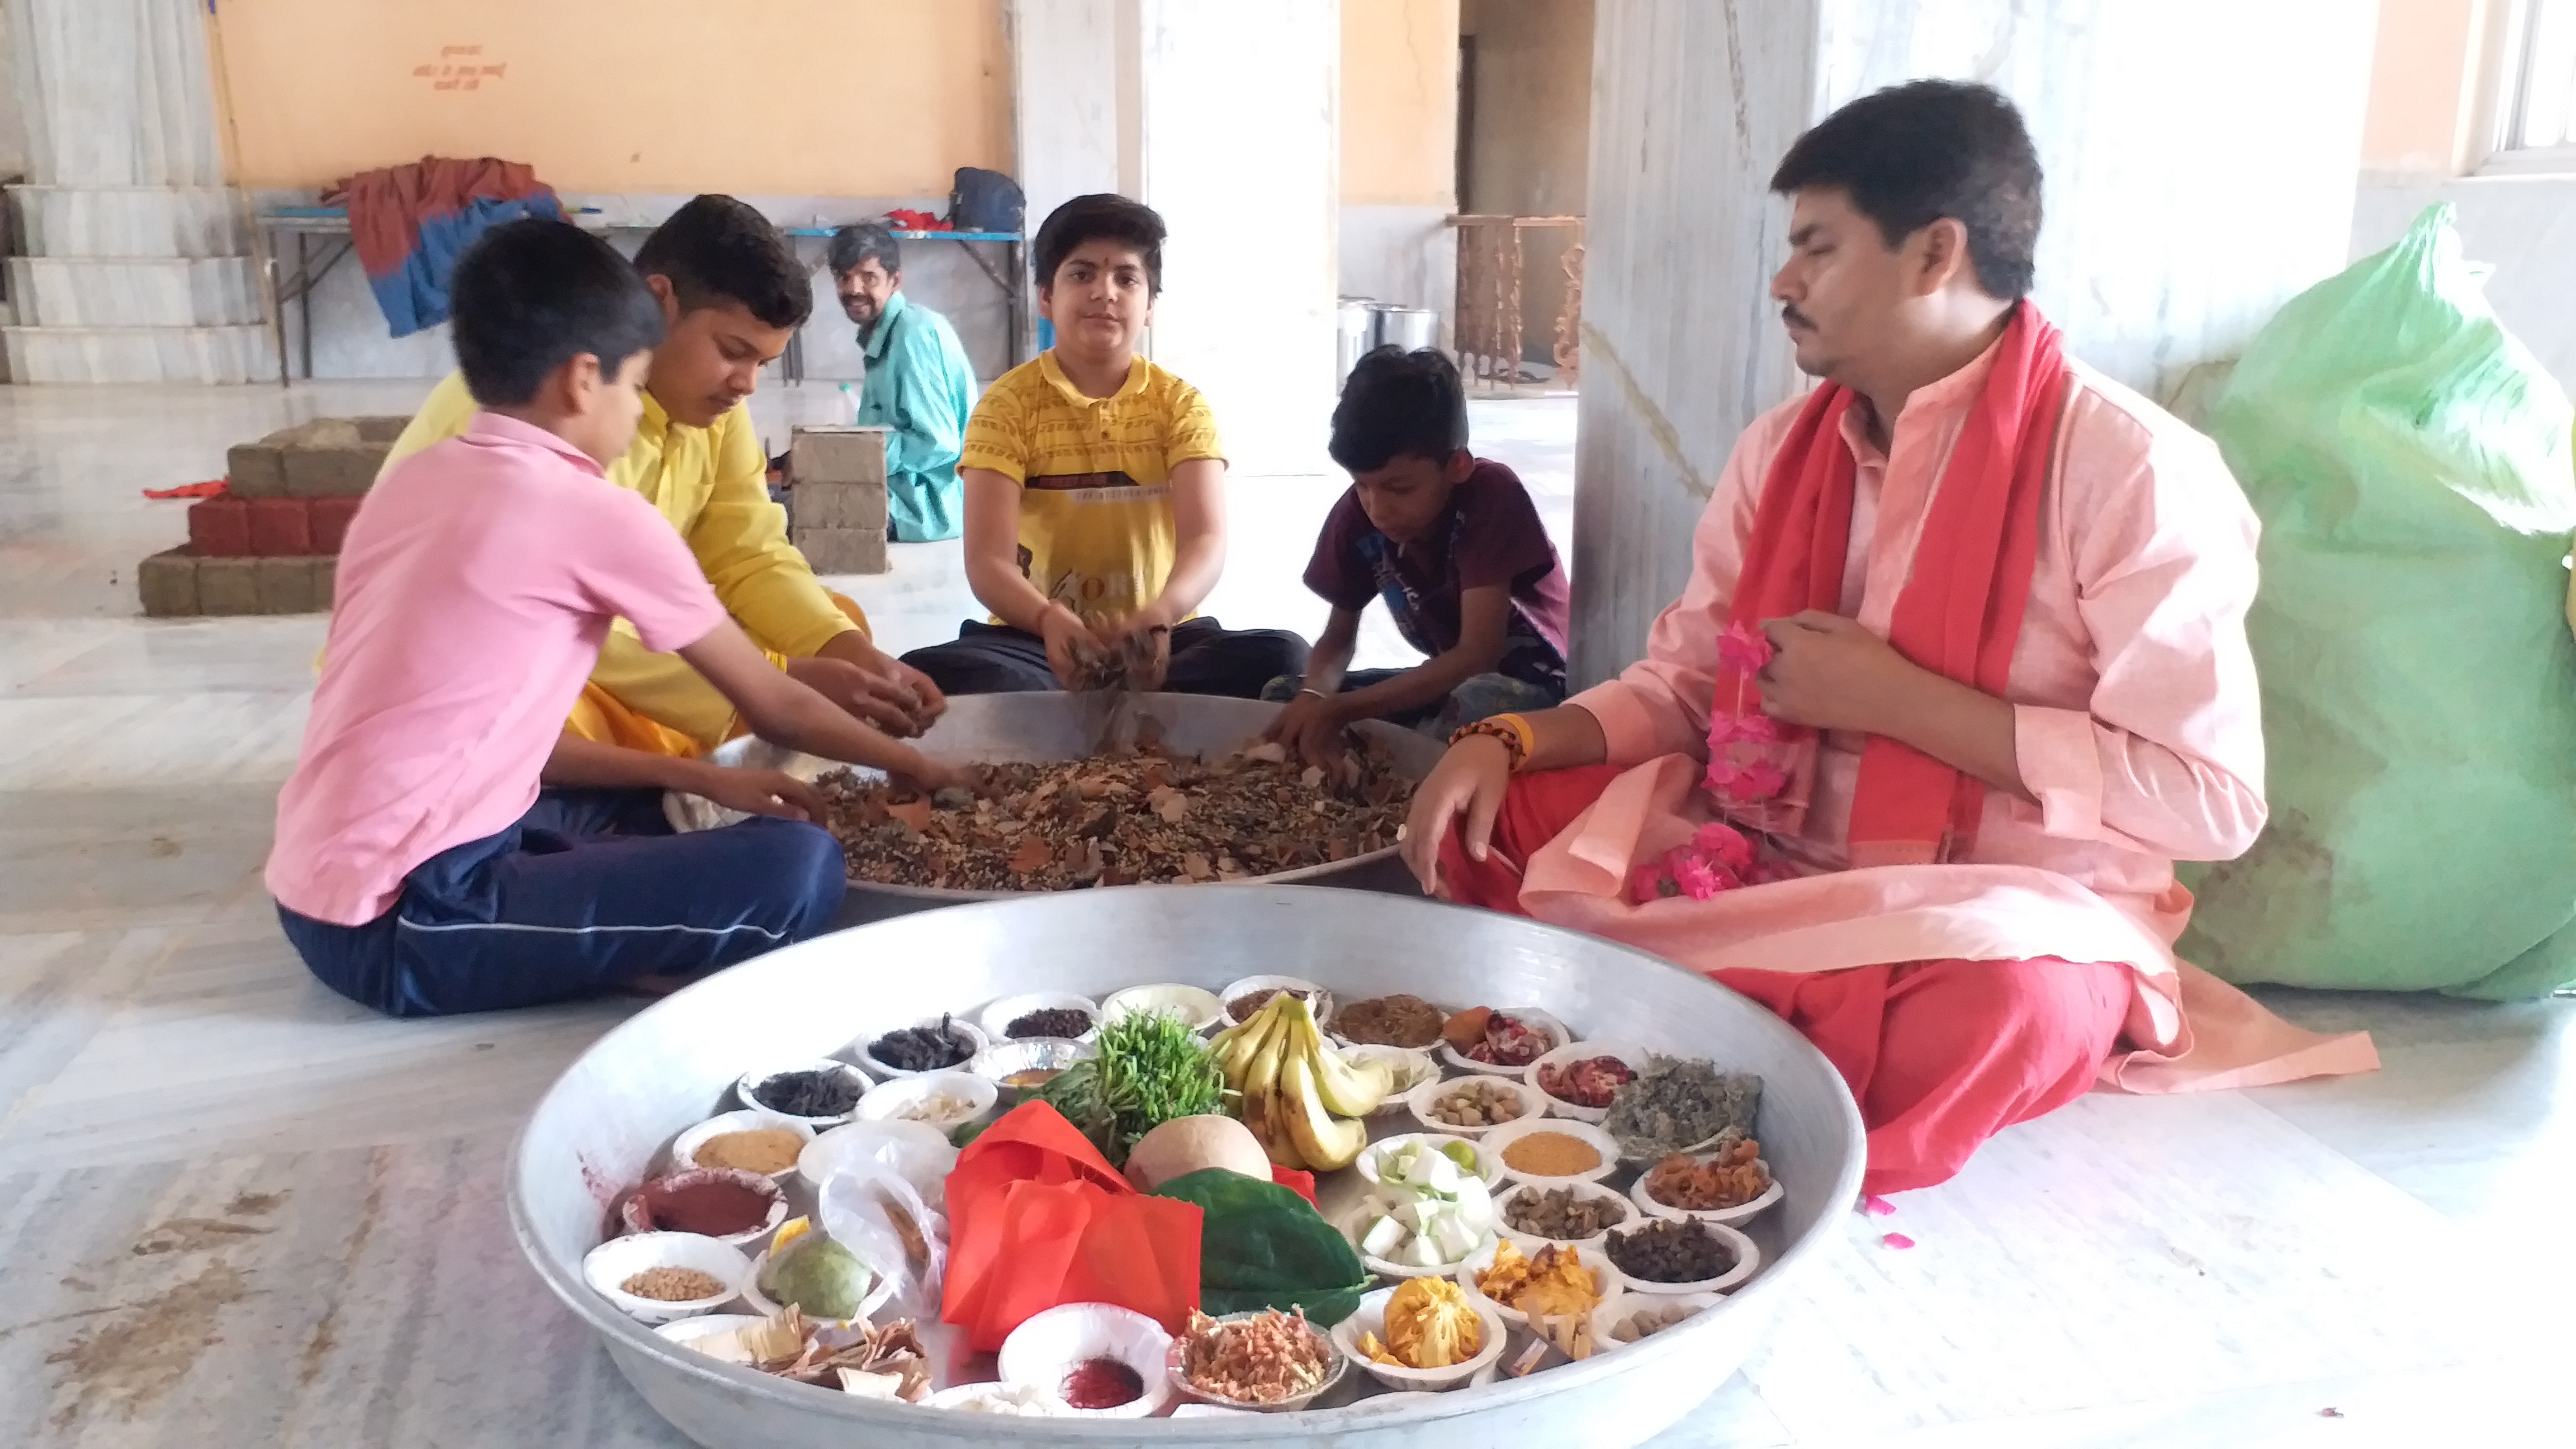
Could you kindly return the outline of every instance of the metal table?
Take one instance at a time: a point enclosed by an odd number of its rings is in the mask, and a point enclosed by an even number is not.
[[[312,340],[310,299],[315,287],[355,250],[348,213],[344,207],[286,206],[259,212],[254,220],[265,232],[293,238],[294,262],[292,271],[282,270],[275,248],[267,250],[273,297],[269,320],[278,355],[280,387],[290,385],[285,310],[290,301],[297,303],[301,377],[312,379]],[[953,240],[1003,294],[1007,319],[1006,359],[1009,366],[1023,361],[1027,330],[1026,239],[1020,232],[895,231],[896,239],[908,241]],[[604,232],[650,232],[658,223],[603,221],[597,208],[583,208],[569,214],[576,223]],[[792,336],[781,359],[782,376],[789,382],[803,381],[801,334]],[[780,227],[781,234],[794,238],[828,238],[837,227]],[[1004,251],[1001,266],[976,249],[980,245],[998,246]]]

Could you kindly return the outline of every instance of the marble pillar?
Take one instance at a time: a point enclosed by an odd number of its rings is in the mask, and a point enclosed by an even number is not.
[[[1057,203],[1088,191],[1118,191],[1156,206],[1171,229],[1149,355],[1198,387],[1214,407],[1236,476],[1317,471],[1333,397],[1337,276],[1340,20],[1338,0],[1280,0],[1253,7],[1185,0],[1015,0],[1012,9],[1021,175],[1032,233]]]
[[[1767,194],[1768,176],[1797,134],[1842,103],[1878,88],[1925,76],[1981,80],[2011,95],[2029,120],[2047,176],[2036,299],[2068,333],[2070,351],[2150,396],[2170,397],[2192,366],[2231,355],[2282,301],[2345,263],[2374,28],[2373,7],[2336,0],[2050,0],[1600,0],[1595,30],[1592,174],[1577,475],[1575,673],[1588,684],[1636,659],[1654,617],[1687,580],[1689,535],[1740,428],[1802,387],[1765,289],[1785,250],[1786,203]]]

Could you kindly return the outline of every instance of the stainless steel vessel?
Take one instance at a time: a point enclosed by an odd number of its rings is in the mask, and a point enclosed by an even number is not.
[[[550,1088],[512,1150],[506,1190],[515,1233],[536,1273],[603,1341],[614,1363],[657,1412],[709,1449],[959,1449],[963,1447],[1231,1443],[1342,1449],[1429,1449],[1456,1445],[1629,1446],[1671,1428],[1730,1376],[1765,1333],[1785,1293],[1814,1266],[1859,1189],[1864,1131],[1846,1088],[1823,1056],[1765,1010],[1699,977],[1630,949],[1514,918],[1386,896],[1274,887],[1139,887],[1022,898],[906,917],[817,939],[727,971],[655,1005],[604,1037]],[[1299,975],[1348,999],[1402,989],[1440,1001],[1536,1005],[1588,1036],[1703,1056],[1765,1077],[1758,1133],[1786,1200],[1751,1227],[1768,1266],[1725,1304],[1645,1342],[1521,1379],[1427,1397],[1376,1398],[1296,1415],[1153,1421],[1082,1421],[961,1415],[822,1392],[702,1358],[622,1316],[583,1283],[580,1259],[599,1239],[608,1201],[640,1178],[678,1131],[714,1113],[747,1063],[819,1059],[888,1024],[1042,988],[1101,996],[1126,985],[1170,981],[1213,988],[1250,974]]]
[[[1166,748],[1181,755],[1225,755],[1255,740],[1282,706],[1241,699],[1160,693],[1109,697],[1050,692],[960,696],[919,745],[934,758],[952,762],[1051,762],[1082,758],[1106,744],[1132,745],[1141,721],[1159,726]],[[978,900],[1015,898],[1026,893],[972,891],[882,884],[853,879],[838,924],[849,925]],[[1420,894],[1394,848],[1258,878],[1259,884],[1302,884]],[[1382,721],[1365,721],[1353,728],[1386,746],[1401,772],[1418,781],[1438,762],[1444,747],[1433,739]],[[838,766],[816,757],[794,754],[766,741],[745,738],[722,746],[712,757],[722,763],[783,770],[809,780]],[[676,829],[705,829],[740,818],[699,797],[673,794],[665,807]]]

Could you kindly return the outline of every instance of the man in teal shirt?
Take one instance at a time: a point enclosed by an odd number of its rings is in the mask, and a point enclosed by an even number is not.
[[[957,470],[965,428],[976,398],[975,375],[948,319],[901,296],[900,249],[888,227],[871,224],[843,227],[832,236],[828,257],[844,313],[856,324],[867,367],[854,423],[888,429],[887,482],[893,541],[918,542],[957,538],[962,528],[962,492]]]

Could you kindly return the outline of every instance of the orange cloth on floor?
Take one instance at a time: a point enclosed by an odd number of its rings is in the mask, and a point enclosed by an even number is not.
[[[964,1330],[975,1352],[996,1352],[1012,1330],[1037,1313],[1066,1303],[1103,1302],[1142,1313],[1177,1334],[1199,1302],[1203,1212],[1196,1204],[1138,1193],[1058,1111],[1043,1102],[1030,1102],[1003,1117],[966,1147],[946,1183],[952,1247],[943,1287],[942,1319]]]
[[[587,682],[567,721],[566,732],[586,741],[609,744],[663,756],[693,758],[703,753],[694,739],[627,706],[594,681]],[[867,638],[874,638],[861,607],[841,593],[826,590],[829,597]],[[746,733],[737,716],[728,734],[728,739]],[[786,656],[771,651],[767,657],[780,668],[785,668]]]

